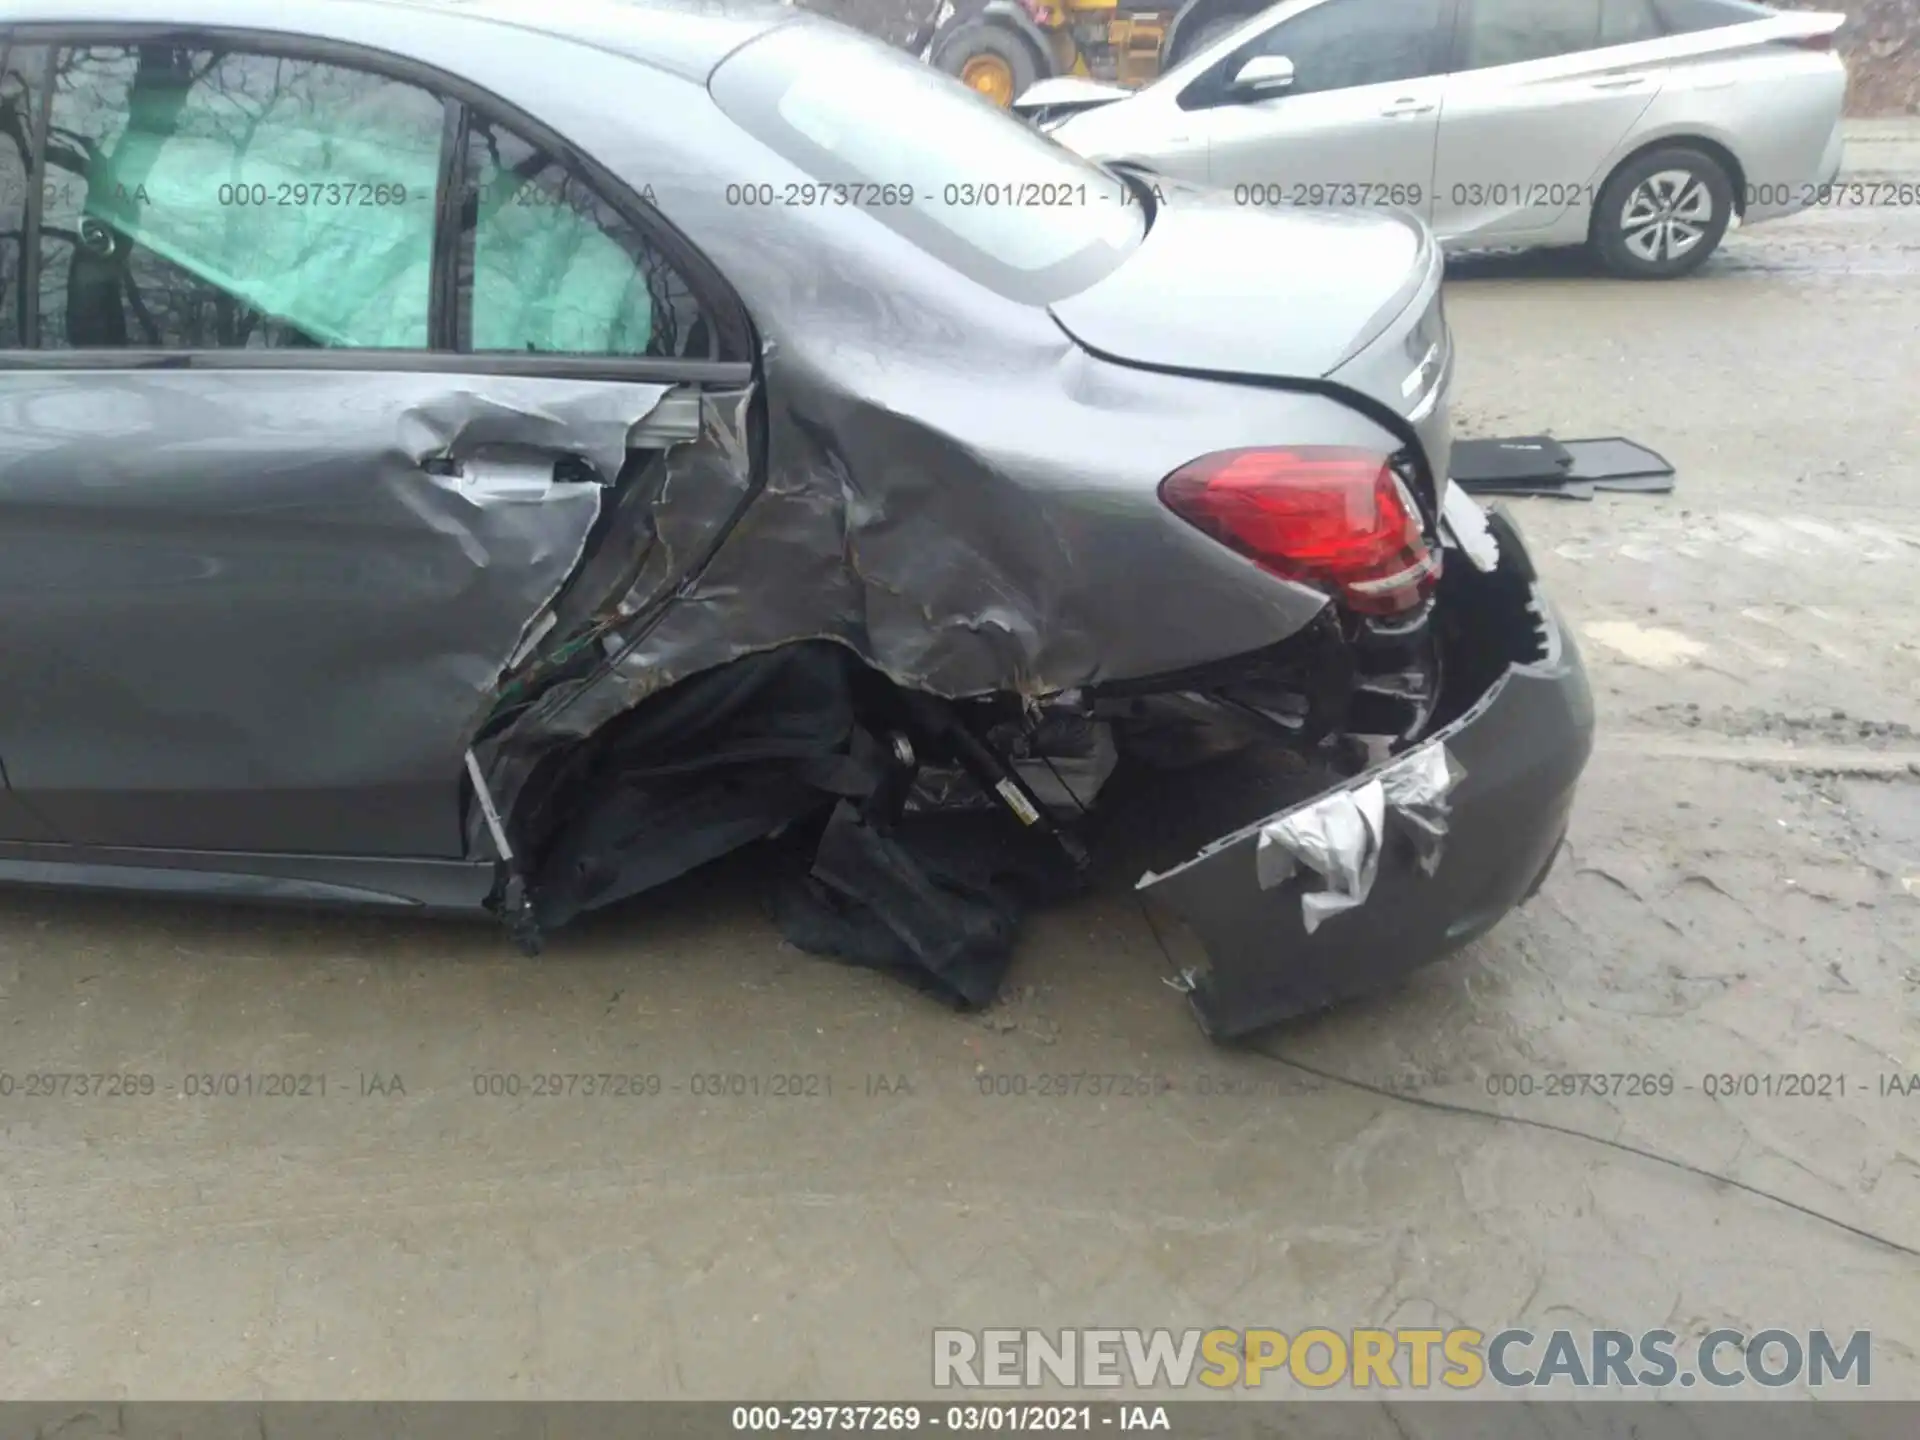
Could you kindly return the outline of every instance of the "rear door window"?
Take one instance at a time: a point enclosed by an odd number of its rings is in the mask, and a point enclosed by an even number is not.
[[[1769,18],[1778,12],[1768,6],[1743,0],[1655,0],[1656,8],[1666,29],[1673,33],[1688,33],[1747,23]],[[1836,6],[1822,6],[1817,8],[1840,8]]]
[[[1240,50],[1229,63],[1234,71],[1252,56],[1284,56],[1294,65],[1295,81],[1285,92],[1288,96],[1407,81],[1440,73],[1445,67],[1447,4],[1444,0],[1327,0],[1277,25]]]
[[[1595,48],[1600,44],[1602,0],[1470,0],[1463,69],[1473,70],[1561,56]]]
[[[685,279],[647,235],[582,177],[531,142],[492,120],[474,115],[468,129],[459,257],[459,347],[462,351],[714,358],[715,336]]]
[[[376,73],[313,60],[221,48],[152,44],[69,47],[55,64],[40,232],[39,339],[41,346],[427,348],[437,184],[445,124],[443,102],[424,88]]]
[[[1665,32],[1650,0],[1603,0],[1599,43],[1602,47],[1632,43],[1658,38]]]
[[[747,207],[803,207],[857,212],[888,226],[966,275],[1011,298],[1045,303],[1075,293],[1112,271],[1146,232],[1142,207],[1122,180],[1063,147],[933,67],[868,37],[805,22],[780,27],[746,45],[720,65],[709,82],[712,95],[729,118],[802,172],[804,181],[775,183],[763,176],[718,177],[729,204]]]

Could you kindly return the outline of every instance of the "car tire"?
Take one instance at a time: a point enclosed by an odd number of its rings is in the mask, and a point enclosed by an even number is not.
[[[982,17],[961,22],[936,40],[931,59],[934,66],[961,80],[984,97],[1005,107],[1041,78],[1041,60],[1030,43],[1014,30],[990,18]],[[971,66],[982,75],[992,72],[1004,75],[1010,88],[1002,99],[997,84],[992,90],[979,83],[968,73]]]
[[[1693,272],[1717,249],[1731,220],[1734,200],[1731,180],[1721,164],[1703,151],[1687,146],[1667,146],[1637,156],[1616,170],[1601,189],[1591,224],[1590,246],[1603,268],[1618,277],[1633,279],[1673,279]]]

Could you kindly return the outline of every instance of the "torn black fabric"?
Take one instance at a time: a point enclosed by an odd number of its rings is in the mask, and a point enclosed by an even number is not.
[[[540,870],[534,894],[537,915],[542,928],[558,927],[581,913],[631,898],[766,836],[830,803],[833,797],[803,782],[789,765],[762,765],[720,774],[650,783],[640,781],[622,783],[563,837]]]
[[[775,894],[774,916],[785,937],[800,949],[890,973],[960,1009],[978,1009],[992,1003],[1001,989],[1020,925],[1032,904],[1072,891],[1079,883],[1065,859],[1021,833],[1004,813],[912,817],[887,832],[870,825],[852,805],[842,802],[828,819],[809,875],[780,885]]]
[[[640,706],[598,742],[548,794],[547,810],[567,817],[537,866],[533,890],[540,924],[547,928],[653,888],[830,805],[838,796],[867,794],[878,777],[868,762],[873,742],[856,724],[852,694],[853,658],[840,646],[822,642],[755,654],[686,681]]]
[[[531,894],[543,929],[655,888],[730,852],[786,830],[792,842],[772,849],[775,917],[788,940],[805,950],[891,973],[959,1008],[981,1008],[996,999],[1028,904],[1077,887],[1078,879],[1058,844],[1020,826],[1002,806],[978,813],[907,816],[897,824],[873,812],[891,750],[856,718],[857,658],[838,644],[819,642],[754,654],[690,679],[644,703],[578,756],[542,792],[538,808],[553,838],[540,853]]]

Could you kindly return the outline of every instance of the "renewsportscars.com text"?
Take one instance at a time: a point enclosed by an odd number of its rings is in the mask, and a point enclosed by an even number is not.
[[[1345,1331],[1316,1327],[1290,1333],[1274,1329],[1030,1329],[936,1330],[933,1334],[933,1384],[941,1388],[1096,1387],[1246,1389],[1292,1384],[1310,1389],[1445,1389],[1566,1387],[1604,1389],[1868,1386],[1871,1382],[1871,1332],[1715,1329],[1693,1340],[1664,1329],[1641,1332],[1504,1329],[1490,1334],[1476,1329],[1361,1328]]]

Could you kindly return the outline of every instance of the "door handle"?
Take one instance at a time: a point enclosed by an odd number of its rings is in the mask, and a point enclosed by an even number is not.
[[[1591,88],[1598,90],[1623,90],[1640,87],[1647,83],[1646,77],[1636,75],[1591,81]]]
[[[1392,117],[1416,115],[1430,112],[1436,108],[1434,102],[1422,102],[1412,99],[1402,99],[1396,101],[1381,111],[1382,116]]]

